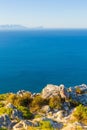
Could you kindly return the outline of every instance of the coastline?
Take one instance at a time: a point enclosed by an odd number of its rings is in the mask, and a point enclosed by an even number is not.
[[[65,88],[65,86],[63,85],[59,85],[59,86],[51,84],[48,84],[47,86],[42,89],[41,93],[32,93],[28,91],[22,90],[21,90],[16,93],[14,93],[0,94],[0,126],[1,130],[4,130],[4,128],[7,130],[22,130],[20,129],[29,130],[45,130],[43,129],[49,130],[53,130],[57,129],[64,130],[68,130],[72,128],[73,128],[73,130],[78,127],[78,130],[81,128],[85,130],[87,129],[87,123],[86,121],[87,115],[86,111],[87,107],[87,85],[83,84],[72,88]],[[83,116],[81,119],[80,116]]]

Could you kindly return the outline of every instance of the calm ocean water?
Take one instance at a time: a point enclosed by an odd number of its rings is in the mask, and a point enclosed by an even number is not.
[[[87,30],[46,30],[40,31],[42,30],[38,31],[22,31],[4,32],[0,31],[0,93],[7,92],[15,92],[21,89],[23,89],[28,90],[33,92],[37,92],[41,91],[43,87],[47,84],[55,84],[60,85],[58,84],[63,84],[67,87],[72,86],[79,84],[86,83],[87,85]]]

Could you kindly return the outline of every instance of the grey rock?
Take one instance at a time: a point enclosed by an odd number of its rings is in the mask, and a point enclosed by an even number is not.
[[[60,111],[56,113],[57,119],[62,120],[60,119],[64,118],[65,114],[64,116],[64,111],[60,110]]]
[[[50,112],[51,109],[50,109],[49,105],[46,105],[42,107],[41,110],[42,111],[47,113]]]
[[[30,126],[34,126],[34,125],[31,121],[25,120],[23,120],[21,121],[14,126],[13,129],[14,130],[18,130],[27,129],[29,125]]]
[[[79,102],[84,105],[87,106],[87,85],[83,84],[81,85],[80,85],[73,87],[72,91],[73,90],[74,91],[70,92],[70,93],[69,96],[70,94],[71,99],[75,100],[73,101]],[[75,89],[76,91],[77,86],[78,87],[81,89],[82,93],[80,94],[76,94]]]
[[[13,104],[9,103],[6,105],[6,109],[7,108],[15,109],[16,108]]]
[[[82,85],[75,86],[75,88],[79,87],[83,93],[86,92],[87,92],[87,85],[86,84],[82,84]]]
[[[3,114],[5,115],[0,116],[0,127],[7,127],[8,128],[11,122],[10,118],[7,114]]]
[[[28,94],[32,96],[32,93],[28,91],[23,90],[19,90],[17,93],[17,95],[20,95],[21,97],[25,94],[27,93]]]
[[[0,116],[0,125],[3,121],[4,123],[4,117],[2,116]]]
[[[68,102],[64,102],[63,107],[64,110],[69,111],[70,104]]]
[[[36,96],[39,96],[41,94],[39,93],[34,93],[30,96],[33,98]]]
[[[31,121],[25,120],[24,119],[23,124],[24,128],[27,128],[29,126],[34,126],[34,125]]]
[[[10,123],[9,128],[9,130],[12,130],[14,126],[18,123],[16,120],[14,120]]]
[[[22,112],[16,109],[15,108],[12,112],[11,118],[14,119],[16,118],[23,119],[23,115]]]
[[[56,113],[60,110],[58,109],[53,109],[53,112]]]
[[[65,85],[61,85],[59,86],[59,90],[61,97],[62,98],[66,98],[64,99],[69,98],[69,95],[67,91],[64,86]]]
[[[78,95],[78,99],[80,103],[86,106],[87,106],[87,94],[80,94],[82,95]]]
[[[55,85],[50,84],[48,85],[43,89],[41,94],[43,98],[47,98],[60,95],[62,99],[63,98],[68,98],[69,96],[69,94],[68,94],[66,89],[65,89],[64,85],[57,86]]]

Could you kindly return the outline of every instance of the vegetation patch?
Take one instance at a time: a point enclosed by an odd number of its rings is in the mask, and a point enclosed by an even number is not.
[[[49,103],[50,108],[55,109],[53,108],[60,109],[62,108],[62,102],[61,97],[57,96],[53,96],[55,97],[50,98]]]
[[[87,107],[82,105],[78,105],[80,106],[77,106],[75,111],[74,111],[73,115],[76,121],[80,122],[85,123],[87,124]]]
[[[31,119],[32,115],[32,114],[27,107],[20,106],[19,105],[18,110],[20,110],[23,114],[24,119]]]
[[[11,108],[1,107],[0,110],[0,115],[7,114],[8,114],[10,117],[12,113],[12,109]]]

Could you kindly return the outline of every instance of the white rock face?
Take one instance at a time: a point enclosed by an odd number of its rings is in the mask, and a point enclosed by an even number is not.
[[[60,95],[62,97],[60,98],[65,98],[69,97],[69,96],[64,86],[64,85],[57,86],[57,85],[48,84],[42,91],[42,96],[43,98],[47,98]]]

